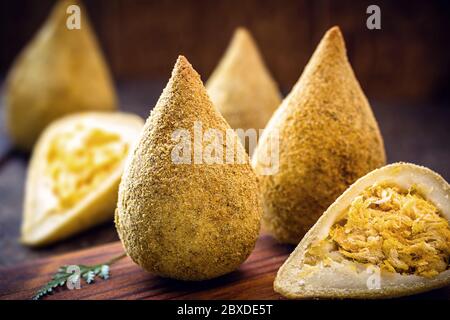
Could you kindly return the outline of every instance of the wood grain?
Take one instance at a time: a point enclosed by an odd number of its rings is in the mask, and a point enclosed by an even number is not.
[[[213,280],[198,282],[185,282],[161,278],[145,272],[127,257],[117,262],[111,266],[111,278],[107,280],[97,280],[95,285],[85,285],[79,290],[72,290],[62,289],[45,299],[189,299],[275,299],[280,297],[272,289],[273,281],[277,270],[286,259],[293,247],[278,244],[268,236],[263,236],[258,240],[255,250],[245,263],[236,271]],[[29,299],[44,284],[50,279],[52,274],[62,265],[75,264],[94,264],[103,262],[124,252],[119,241],[114,243],[49,258],[41,259],[9,268],[0,269],[0,299]]]
[[[117,236],[113,223],[103,225],[47,248],[35,250],[20,245],[17,240],[19,236],[21,217],[21,205],[23,198],[23,187],[28,156],[13,152],[6,157],[0,168],[0,267],[0,299],[29,299],[41,286],[47,282],[60,265],[69,264],[93,264],[103,262],[123,252],[120,243],[97,246],[97,245],[117,240]],[[87,286],[77,291],[60,291],[48,299],[223,299],[272,299],[280,298],[271,287],[277,270],[293,248],[276,244],[269,236],[262,236],[250,258],[235,272],[215,280],[197,283],[187,283],[163,279],[145,273],[129,259],[124,259],[111,267],[111,279],[106,281],[100,280],[95,285]],[[449,136],[450,109],[442,105],[392,105],[372,104],[384,137],[389,162],[407,161],[427,166],[441,174],[445,179],[450,180],[450,151],[447,140],[442,138]],[[125,110],[146,117],[159,96],[164,83],[124,83],[118,91]],[[450,299],[450,287],[415,296],[407,299]],[[0,146],[7,146],[8,141],[1,125],[3,113],[0,111]],[[73,251],[63,255],[59,254]]]
[[[294,247],[276,243],[269,235],[262,235],[257,243],[254,251],[245,263],[236,271],[213,280],[197,282],[185,282],[162,278],[145,272],[127,257],[117,262],[111,266],[111,278],[107,280],[96,280],[95,284],[85,285],[79,290],[58,289],[54,294],[44,299],[94,300],[113,299],[129,300],[134,299],[152,299],[156,300],[169,299],[237,299],[241,300],[252,299],[278,299],[283,298],[273,291],[273,282],[277,271]],[[58,256],[37,260],[10,268],[0,269],[0,300],[25,299],[30,299],[40,287],[48,281],[59,266],[73,264],[94,264],[101,263],[124,252],[119,241],[109,244]],[[423,294],[413,296],[406,299],[450,299],[450,287]]]
[[[68,239],[38,250],[25,247],[19,243],[21,218],[25,179],[29,155],[25,155],[18,152],[9,150],[10,143],[3,127],[3,100],[0,98],[0,267],[12,267],[17,264],[39,258],[50,257],[69,252],[89,248],[118,240],[117,234],[112,221],[106,224],[98,226]],[[450,108],[444,104],[386,104],[372,103],[373,110],[379,123],[384,140],[389,163],[400,161],[410,162],[428,167],[443,176],[445,180],[450,181],[450,151],[448,140],[444,138],[450,136]],[[123,111],[135,113],[146,119],[151,109],[156,102],[165,84],[161,82],[125,82],[119,86],[118,91]]]

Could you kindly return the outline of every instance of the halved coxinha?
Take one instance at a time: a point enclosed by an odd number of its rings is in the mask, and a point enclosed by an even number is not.
[[[43,132],[35,147],[28,171],[25,195],[21,242],[27,245],[37,246],[46,245],[69,236],[112,218],[117,200],[117,192],[125,160],[142,128],[143,120],[138,116],[120,112],[86,112],[68,116],[54,122]]]
[[[306,235],[278,272],[274,285],[276,291],[289,298],[381,298],[401,296],[422,292],[450,284],[450,269],[449,265],[450,249],[450,186],[441,176],[427,168],[407,163],[396,163],[373,171],[358,180],[345,191],[326,211]]]

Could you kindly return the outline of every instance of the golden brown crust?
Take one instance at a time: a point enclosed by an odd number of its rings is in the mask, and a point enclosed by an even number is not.
[[[53,121],[70,113],[94,110],[103,111],[115,110],[117,102],[111,77],[109,71],[89,22],[85,8],[79,3],[75,1],[58,1],[44,24],[36,35],[19,56],[8,74],[5,93],[5,120],[8,134],[17,146],[25,150],[30,150],[44,128]],[[66,26],[67,15],[66,11],[68,6],[77,3],[81,8],[81,30],[69,30]]]
[[[305,69],[301,77],[268,124],[267,131],[278,129],[280,136],[280,166],[278,174],[261,177],[264,208],[263,225],[281,242],[297,244],[321,214],[351,183],[371,170],[381,166],[385,163],[385,155],[383,141],[371,109],[347,59],[344,41],[338,28],[334,27],[326,33]],[[257,163],[259,146],[255,153],[254,163]],[[266,143],[263,135],[260,144]]]
[[[450,285],[450,280],[444,282],[436,283],[426,287],[420,286],[412,287],[406,292],[399,289],[397,290],[387,290],[381,291],[376,294],[370,291],[356,293],[351,290],[346,291],[342,290],[328,291],[320,293],[318,292],[306,292],[301,295],[296,294],[290,291],[286,291],[284,288],[274,284],[274,290],[289,299],[341,299],[389,299],[413,295],[418,294],[445,287]]]
[[[276,84],[265,65],[262,57],[253,38],[248,30],[244,28],[237,28],[225,54],[207,82],[206,87],[213,103],[220,111],[232,128],[236,129],[240,128],[246,130],[252,128],[257,130],[263,129],[275,110],[281,102],[281,96]]]
[[[175,144],[170,135],[177,129],[186,129],[193,135],[193,123],[201,120],[204,131],[210,128],[219,129],[223,134],[229,126],[212,104],[209,99],[199,76],[184,57],[180,56],[174,68],[171,78],[146,123],[140,140],[125,170],[119,190],[118,209],[116,215],[116,225],[121,239],[128,254],[135,262],[148,271],[163,276],[186,280],[199,280],[213,278],[234,270],[248,257],[254,246],[258,234],[261,210],[256,178],[248,162],[244,164],[174,164],[171,160],[171,153]],[[244,152],[242,145],[238,144],[238,148]]]
[[[375,170],[359,179],[342,194],[324,213],[317,222],[308,232],[294,251],[278,271],[274,284],[274,290],[286,297],[294,299],[329,298],[337,299],[346,298],[367,299],[390,298],[415,294],[450,285],[450,270],[445,271],[438,276],[430,279],[411,275],[397,275],[394,279],[390,273],[381,274],[381,286],[379,290],[370,290],[366,287],[361,287],[361,279],[344,274],[342,270],[333,268],[329,272],[337,281],[338,286],[333,287],[329,282],[319,280],[320,274],[315,279],[313,285],[299,275],[303,267],[304,254],[311,243],[322,236],[337,218],[342,208],[368,186],[385,179],[395,182],[400,175],[408,177],[408,183],[421,184],[431,184],[426,192],[434,193],[439,189],[440,197],[445,200],[435,202],[442,211],[443,215],[450,221],[450,210],[448,205],[450,197],[450,186],[440,175],[425,167],[407,163],[394,163]],[[305,281],[305,285],[299,285],[301,280]]]

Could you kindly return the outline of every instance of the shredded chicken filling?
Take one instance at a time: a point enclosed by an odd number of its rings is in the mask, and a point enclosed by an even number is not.
[[[326,265],[333,261],[339,262],[350,261],[378,266],[383,270],[403,274],[414,274],[429,278],[435,276],[449,268],[450,246],[450,230],[448,221],[442,216],[436,206],[427,200],[413,187],[408,190],[404,190],[392,185],[375,185],[365,190],[360,196],[356,197],[343,215],[342,219],[333,225],[327,238],[311,246],[307,253],[305,263],[316,265],[319,261]]]
[[[128,150],[128,144],[124,142],[120,135],[115,133],[106,131],[99,128],[87,127],[81,123],[62,133],[54,138],[51,142],[47,155],[47,173],[51,181],[51,190],[57,201],[57,206],[51,211],[58,211],[73,207],[79,200],[86,196],[89,192],[94,191],[105,178],[114,171],[126,155]]]

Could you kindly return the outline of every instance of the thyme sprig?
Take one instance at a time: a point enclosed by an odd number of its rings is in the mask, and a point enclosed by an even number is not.
[[[83,278],[86,283],[89,284],[93,283],[96,277],[99,277],[105,280],[110,277],[110,265],[121,259],[127,255],[124,253],[109,260],[104,263],[93,265],[72,265],[70,266],[66,265],[59,267],[57,272],[53,275],[51,280],[45,285],[40,289],[37,292],[32,298],[34,300],[38,300],[48,295],[53,293],[56,288],[64,286],[69,283],[75,286],[76,283],[81,280],[80,277]],[[73,270],[73,266],[78,267],[80,272],[78,273],[70,272]],[[67,269],[71,266],[70,270]]]

